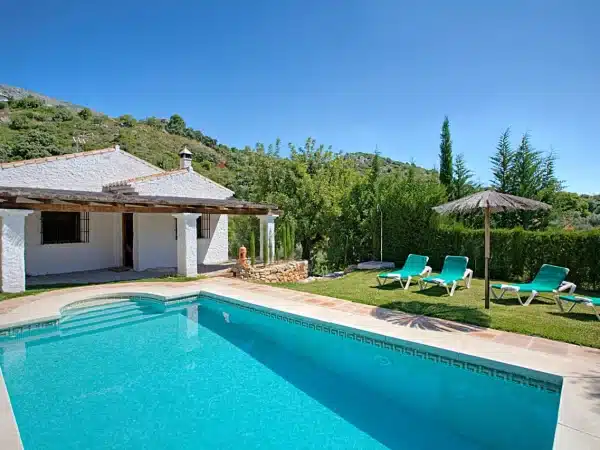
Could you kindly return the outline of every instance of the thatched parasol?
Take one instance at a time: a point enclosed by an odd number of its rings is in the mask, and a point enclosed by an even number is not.
[[[480,210],[484,210],[485,224],[485,308],[489,310],[489,271],[490,249],[490,217],[492,212],[500,212],[522,210],[528,210],[551,209],[550,205],[534,200],[496,192],[491,190],[487,190],[432,208],[440,214],[459,214],[476,212]]]

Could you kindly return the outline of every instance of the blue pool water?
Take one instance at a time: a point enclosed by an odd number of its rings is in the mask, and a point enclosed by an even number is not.
[[[165,307],[152,302],[126,301],[105,306],[68,312],[58,326],[0,339],[1,366],[25,449],[248,449],[551,449],[557,417],[559,393],[523,385],[391,349],[339,336],[341,328],[321,332],[312,328],[316,324],[272,317],[215,299],[200,298],[193,302]]]

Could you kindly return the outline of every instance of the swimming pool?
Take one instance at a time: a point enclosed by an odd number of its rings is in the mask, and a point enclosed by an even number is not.
[[[452,354],[353,329],[319,322],[223,298],[203,296],[166,304],[144,299],[126,300],[92,308],[66,310],[59,324],[0,338],[1,367],[25,449],[99,449],[114,448],[177,449],[235,448],[428,449],[552,449],[561,386],[547,380],[528,376],[485,361],[464,362]]]

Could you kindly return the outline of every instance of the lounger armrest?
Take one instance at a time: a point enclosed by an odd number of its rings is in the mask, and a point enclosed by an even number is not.
[[[557,291],[560,292],[564,292],[568,290],[569,294],[573,294],[575,292],[577,285],[571,282],[569,282],[563,281],[559,287]]]
[[[432,268],[429,266],[425,266],[424,270],[421,272],[420,276],[423,277],[430,276],[432,272]]]

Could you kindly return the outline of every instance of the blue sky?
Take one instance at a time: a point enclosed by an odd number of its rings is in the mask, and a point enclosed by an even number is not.
[[[0,29],[0,81],[92,107],[113,116],[131,112],[135,117],[182,115],[188,124],[229,145],[238,147],[280,139],[301,144],[308,136],[343,151],[372,151],[377,145],[383,155],[431,168],[437,165],[440,126],[446,113],[450,119],[455,153],[463,153],[476,178],[485,183],[491,178],[489,160],[501,132],[510,125],[515,144],[522,133],[530,132],[534,146],[541,151],[553,147],[559,158],[559,174],[571,191],[600,193],[600,157],[598,131],[600,123],[600,2],[593,0],[420,1],[376,0],[164,1],[106,1],[100,2],[23,0],[3,3],[3,23]]]

